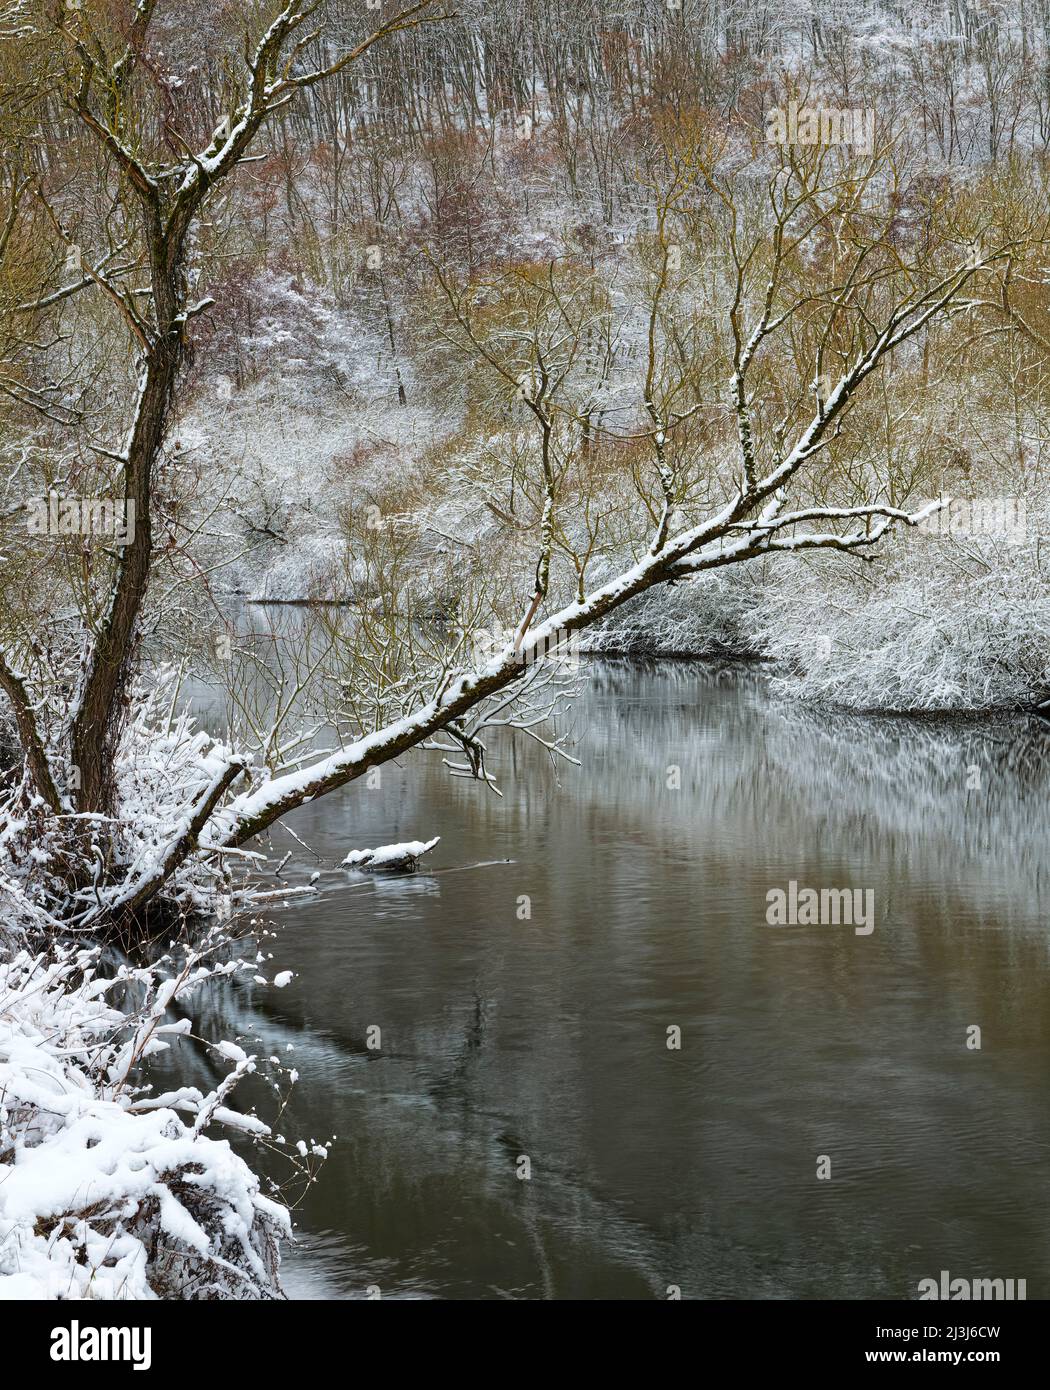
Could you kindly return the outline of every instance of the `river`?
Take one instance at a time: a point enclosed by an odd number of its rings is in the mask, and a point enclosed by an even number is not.
[[[758,672],[682,664],[593,666],[577,711],[577,768],[554,769],[536,746],[518,746],[498,763],[503,798],[448,775],[433,753],[384,769],[380,788],[356,786],[302,809],[289,823],[313,853],[278,829],[274,847],[297,850],[287,872],[298,883],[320,868],[319,893],[281,910],[268,969],[297,972],[283,991],[240,982],[208,998],[201,1025],[293,1059],[301,1078],[279,1127],[288,1135],[336,1142],[294,1215],[300,1235],[284,1266],[292,1298],[668,1298],[915,1298],[919,1279],[939,1276],[1026,1278],[1029,1298],[1050,1296],[1050,1020],[1047,849],[1050,738],[1036,720],[910,721],[824,715],[772,700]],[[768,925],[767,894],[789,885],[872,890],[873,928]],[[367,878],[335,868],[348,849],[441,835],[427,871],[410,878]]]

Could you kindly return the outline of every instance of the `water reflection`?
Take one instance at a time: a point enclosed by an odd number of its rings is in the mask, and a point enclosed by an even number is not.
[[[919,1278],[938,1273],[1027,1278],[1030,1298],[1050,1295],[1050,1243],[1046,885],[1047,734],[1033,720],[966,723],[841,719],[771,703],[757,674],[674,665],[644,668],[609,663],[595,668],[579,714],[581,768],[556,775],[533,747],[504,750],[501,800],[448,776],[424,755],[384,772],[380,790],[354,788],[299,811],[290,825],[318,857],[297,853],[300,878],[322,866],[321,894],[286,910],[271,967],[299,972],[284,992],[237,986],[207,1002],[229,1033],[253,1031],[268,1052],[292,1047],[302,1079],[283,1129],[339,1142],[297,1214],[305,1237],[287,1266],[293,1297],[362,1297],[373,1284],[387,1297],[663,1298],[672,1283],[687,1297],[914,1297]],[[874,889],[877,927],[869,938],[832,926],[773,929],[765,924],[766,892],[788,882]],[[362,881],[334,868],[349,848],[441,834],[431,871],[412,880]],[[382,1052],[367,1050],[367,1026],[382,1027]],[[965,1048],[969,1024],[983,1029],[982,1051]],[[832,1181],[816,1181],[818,1155],[831,1157]],[[668,1026],[682,1028],[681,1052],[665,1047]],[[531,1159],[531,1180],[516,1177],[520,1156]]]

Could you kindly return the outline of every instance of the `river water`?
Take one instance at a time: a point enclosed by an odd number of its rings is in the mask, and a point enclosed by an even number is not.
[[[291,1058],[302,1076],[279,1126],[286,1135],[337,1141],[295,1213],[300,1238],[284,1266],[291,1297],[594,1298],[793,1298],[914,1298],[926,1276],[1026,1278],[1029,1298],[1050,1296],[1050,1021],[1047,847],[1050,739],[1035,721],[956,723],[829,717],[772,700],[759,674],[691,665],[594,665],[576,716],[578,768],[554,769],[534,745],[508,750],[498,763],[503,799],[447,774],[434,753],[383,770],[380,788],[353,787],[299,811],[290,824],[311,852],[278,829],[274,848],[296,850],[291,882],[321,869],[317,895],[283,909],[268,968],[297,972],[283,991],[239,983],[210,998],[202,1025]],[[847,925],[769,926],[766,894],[789,884],[872,890],[875,929],[863,935]],[[427,871],[410,878],[366,878],[335,868],[348,849],[441,835]],[[368,1028],[381,1029],[381,1048],[368,1048]]]

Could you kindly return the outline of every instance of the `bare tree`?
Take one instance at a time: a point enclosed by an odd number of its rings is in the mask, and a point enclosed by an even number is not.
[[[84,265],[82,274],[55,293],[63,297],[97,286],[120,315],[136,351],[136,393],[131,412],[132,424],[122,447],[109,453],[122,472],[124,503],[134,521],[132,539],[122,550],[84,646],[77,690],[69,720],[69,758],[80,774],[75,804],[82,813],[109,813],[113,808],[112,768],[153,560],[153,492],[157,463],[171,422],[175,392],[186,357],[189,324],[211,304],[191,298],[192,241],[207,202],[242,162],[263,125],[300,93],[341,73],[383,38],[423,22],[434,0],[419,0],[332,61],[317,60],[319,32],[308,27],[320,3],[287,3],[246,55],[234,103],[217,119],[211,139],[197,151],[174,129],[169,130],[180,150],[174,159],[147,156],[133,98],[136,80],[152,81],[145,55],[148,32],[158,7],[157,0],[138,0],[122,45],[110,49],[80,9],[61,12],[59,25],[70,58],[62,94],[78,121],[96,143],[133,211],[149,288],[136,297],[106,264]],[[0,653],[0,679],[13,705],[31,760],[37,792],[57,810],[54,781],[45,771],[42,740],[18,676]],[[36,312],[56,301],[54,293],[23,311]]]

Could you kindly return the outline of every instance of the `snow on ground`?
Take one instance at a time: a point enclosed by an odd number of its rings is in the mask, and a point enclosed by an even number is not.
[[[287,1210],[261,1193],[258,1178],[225,1140],[209,1132],[215,1124],[253,1134],[270,1132],[256,1116],[239,1114],[225,1104],[235,1083],[256,1066],[235,1044],[227,1056],[233,1068],[210,1096],[191,1088],[155,1097],[135,1079],[140,1061],[186,1031],[185,1023],[170,1020],[170,1008],[217,972],[194,963],[166,983],[127,969],[108,979],[96,974],[97,960],[92,952],[64,949],[45,956],[21,950],[0,965],[0,1299],[56,1299],[253,1298],[277,1296],[278,1241],[291,1232]],[[136,986],[147,991],[142,1007],[130,1015],[112,1006],[111,997]]]

